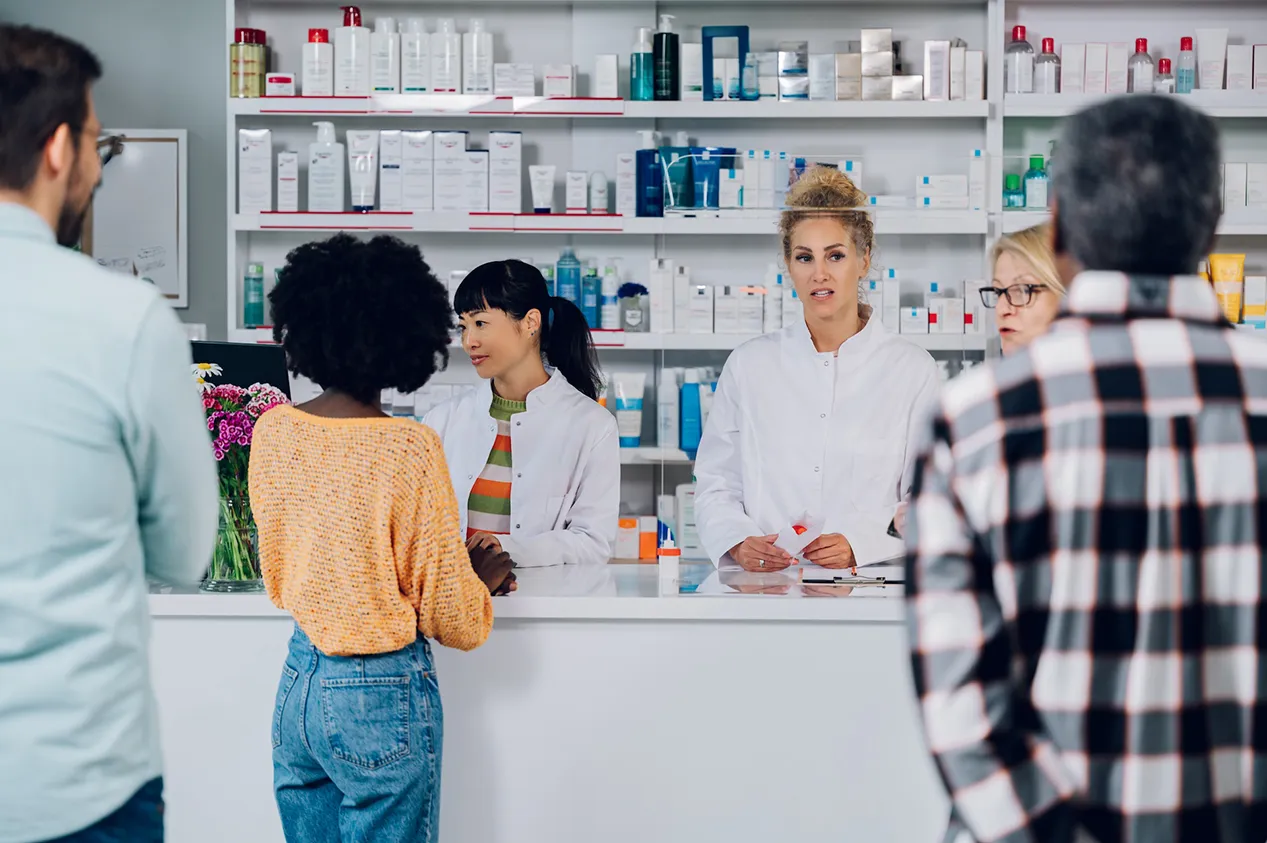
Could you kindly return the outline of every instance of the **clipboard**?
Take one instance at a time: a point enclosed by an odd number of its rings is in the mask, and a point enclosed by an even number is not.
[[[886,577],[869,577],[846,573],[845,571],[835,572],[816,572],[803,572],[801,583],[815,585],[879,586],[884,586],[890,584]]]

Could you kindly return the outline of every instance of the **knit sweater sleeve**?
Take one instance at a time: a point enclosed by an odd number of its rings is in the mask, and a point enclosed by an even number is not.
[[[412,531],[400,566],[402,591],[416,609],[420,634],[443,645],[461,650],[472,650],[484,643],[493,625],[492,599],[489,590],[474,572],[460,530],[458,505],[438,436],[430,429],[420,428],[416,458],[405,462],[411,469],[403,480],[413,492],[405,497],[409,504],[402,508],[403,523],[398,523],[398,529]]]

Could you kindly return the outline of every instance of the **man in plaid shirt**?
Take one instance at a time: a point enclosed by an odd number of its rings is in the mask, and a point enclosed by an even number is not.
[[[1209,283],[1189,275],[1213,243],[1220,210],[1219,142],[1215,124],[1174,97],[1137,96],[1117,99],[1069,119],[1054,178],[1054,247],[1070,295],[1050,333],[999,364],[966,374],[947,387],[932,422],[930,441],[917,467],[909,523],[906,604],[914,675],[926,737],[953,802],[953,819],[979,841],[1045,841],[1259,843],[1267,839],[1267,661],[1258,644],[1267,627],[1261,584],[1267,529],[1267,340],[1234,329],[1225,321]]]

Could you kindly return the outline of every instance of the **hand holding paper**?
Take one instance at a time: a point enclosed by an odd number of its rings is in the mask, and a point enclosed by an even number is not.
[[[801,561],[806,561],[803,552],[810,544],[820,537],[826,520],[820,516],[812,516],[806,513],[781,530],[774,542],[775,546]]]
[[[810,563],[827,569],[844,569],[856,567],[857,562],[851,545],[847,539],[841,534],[827,534],[821,536],[806,547],[803,553],[803,558]]]

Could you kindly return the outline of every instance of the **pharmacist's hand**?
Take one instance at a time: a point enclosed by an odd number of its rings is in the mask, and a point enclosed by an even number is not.
[[[751,537],[737,545],[728,552],[731,558],[745,570],[753,572],[772,572],[784,570],[791,566],[794,560],[789,554],[774,545],[778,534],[762,537]]]
[[[472,552],[475,548],[480,547],[498,552],[502,551],[502,547],[497,537],[489,533],[477,532],[468,538],[467,543],[468,552]]]
[[[830,569],[844,569],[856,567],[856,560],[851,546],[847,539],[841,534],[825,534],[811,542],[803,552],[804,557],[813,564]]]
[[[900,537],[904,537],[908,508],[907,502],[901,502],[897,508],[893,520],[894,528]]]
[[[478,545],[469,551],[472,567],[479,578],[488,588],[490,592],[495,594],[501,589],[511,575],[514,564],[509,555],[499,548],[493,549]]]

